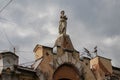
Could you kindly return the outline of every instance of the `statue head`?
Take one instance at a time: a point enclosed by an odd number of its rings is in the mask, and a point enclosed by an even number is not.
[[[63,9],[61,12],[61,15],[65,15],[63,14],[65,13]]]

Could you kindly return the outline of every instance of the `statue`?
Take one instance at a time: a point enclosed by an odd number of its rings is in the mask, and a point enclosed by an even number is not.
[[[65,12],[63,11],[61,11],[60,19],[59,24],[59,34],[66,34],[67,20],[66,22],[67,18],[65,14],[64,16]]]

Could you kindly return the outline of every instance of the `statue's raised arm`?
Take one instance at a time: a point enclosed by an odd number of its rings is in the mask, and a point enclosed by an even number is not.
[[[59,34],[66,34],[67,21],[67,18],[64,11],[61,11],[60,19],[59,24]]]

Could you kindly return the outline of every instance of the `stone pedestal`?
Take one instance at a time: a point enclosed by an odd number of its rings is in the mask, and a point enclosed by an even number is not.
[[[74,48],[69,36],[70,35],[65,34],[61,34],[61,36],[60,34],[56,41],[54,46],[59,46],[64,49],[73,50],[74,50]]]

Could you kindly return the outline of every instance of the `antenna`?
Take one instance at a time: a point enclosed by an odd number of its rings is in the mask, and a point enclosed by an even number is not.
[[[90,51],[86,48],[84,48],[84,49],[88,56],[92,58]]]
[[[91,52],[86,48],[84,48],[85,51],[83,52],[86,52],[89,57],[92,58],[93,58],[92,52],[93,53],[96,55],[94,57],[98,56],[97,52],[98,50],[97,49],[97,45],[96,47],[95,45],[94,50],[95,51]]]
[[[97,46],[94,47],[94,52],[92,52],[96,54],[96,56],[98,56],[97,51]]]

